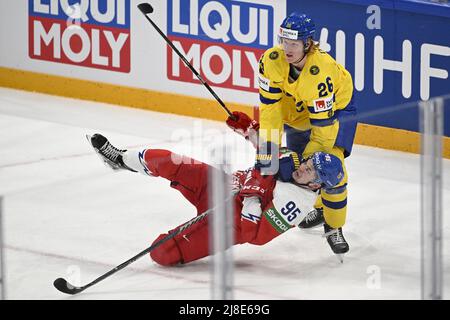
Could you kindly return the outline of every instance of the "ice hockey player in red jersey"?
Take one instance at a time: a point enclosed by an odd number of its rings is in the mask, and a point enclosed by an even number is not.
[[[332,188],[343,179],[343,169],[339,160],[335,156],[318,151],[301,164],[296,153],[287,151],[280,155],[280,168],[277,176],[262,176],[258,170],[251,168],[241,171],[237,171],[232,174],[232,186],[234,213],[234,244],[250,243],[256,245],[263,245],[293,227],[299,225],[308,213],[312,210],[317,197],[316,191],[322,187]],[[141,151],[121,150],[115,147],[101,134],[87,136],[95,150],[106,164],[116,170],[123,169],[169,180],[171,187],[179,191],[197,209],[197,216],[208,210],[208,171],[217,169],[205,163],[162,149],[145,149]],[[209,255],[208,218],[194,224],[173,238],[151,251],[151,258],[160,265],[169,266],[194,261]],[[166,237],[168,233],[162,233],[154,242]]]

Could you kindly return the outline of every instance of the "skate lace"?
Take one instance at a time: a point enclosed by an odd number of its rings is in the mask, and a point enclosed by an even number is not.
[[[119,155],[123,154],[123,150],[120,150],[111,145],[108,141],[100,150],[101,153],[107,158],[113,161],[116,161]]]
[[[312,222],[316,219],[318,215],[318,211],[316,210],[314,210],[307,214],[307,215],[305,219],[305,222],[308,223]]]
[[[345,242],[343,235],[340,228],[336,229],[333,229],[325,233],[323,236],[328,238],[329,237],[334,244],[343,243]]]

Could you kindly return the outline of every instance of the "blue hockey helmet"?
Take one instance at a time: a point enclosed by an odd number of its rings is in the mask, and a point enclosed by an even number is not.
[[[279,33],[279,38],[285,38],[293,40],[301,40],[306,44],[307,39],[311,37],[312,38],[315,32],[315,24],[312,19],[305,14],[297,12],[293,12],[285,18],[280,26]]]
[[[327,153],[321,152],[315,152],[311,158],[318,177],[315,182],[323,184],[327,188],[333,188],[341,182],[344,177],[344,173],[341,161],[338,157]]]
[[[317,174],[317,178],[313,182],[323,185],[327,189],[335,187],[341,182],[344,177],[344,173],[341,161],[338,157],[324,152],[316,152],[310,157],[300,161],[299,156],[296,152],[290,151],[282,154],[279,160],[279,166],[278,177],[281,181],[288,182],[293,182],[292,173],[299,168],[300,164],[305,162],[311,159],[314,167]]]

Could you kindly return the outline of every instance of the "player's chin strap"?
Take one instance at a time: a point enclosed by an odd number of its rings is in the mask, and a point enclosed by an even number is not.
[[[314,192],[318,192],[321,188],[321,186],[315,189],[312,188],[308,185],[310,184],[302,184],[298,183],[293,180],[292,179],[291,183],[301,188],[309,190]]]
[[[296,181],[292,179],[292,183],[299,187],[308,189],[312,191],[316,192],[320,190],[322,186],[322,182],[318,176],[313,180],[306,184],[302,184],[295,182]],[[310,159],[312,159],[313,156],[311,155],[310,157],[299,160],[299,163],[302,164],[306,162]],[[315,183],[320,185],[318,188],[314,189],[313,189],[308,185],[311,183]],[[297,167],[296,170],[298,167],[297,165]]]
[[[306,51],[303,56],[303,57],[292,63],[294,66],[302,62],[305,58],[307,54]]]
[[[292,63],[294,66],[302,62],[306,57],[309,51],[310,44],[305,44],[304,47],[304,53],[303,57]]]

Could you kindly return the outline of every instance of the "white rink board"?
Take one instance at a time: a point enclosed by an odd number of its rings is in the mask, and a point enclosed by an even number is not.
[[[85,133],[103,132],[117,147],[134,148],[150,147],[167,148],[206,160],[206,146],[225,140],[232,142],[233,168],[245,168],[252,163],[252,149],[233,134],[221,123],[36,94],[0,88],[0,194],[4,195],[6,259],[8,299],[210,299],[209,258],[179,267],[164,269],[145,257],[77,296],[67,296],[53,288],[52,283],[57,277],[81,280],[81,285],[89,282],[143,250],[160,234],[191,218],[195,211],[165,180],[124,172],[112,172],[101,163],[84,138]],[[246,244],[234,247],[235,267],[235,299],[420,299],[420,175],[418,155],[366,147],[356,145],[347,163],[350,176],[348,216],[344,231],[351,248],[342,266],[332,254],[319,229],[309,231],[291,230],[264,246],[259,247]],[[450,160],[443,160],[444,230],[443,249],[444,273],[444,298],[449,299],[450,273]],[[181,132],[187,138],[180,140]]]
[[[126,73],[48,61],[32,59],[30,55],[35,49],[29,49],[29,0],[20,0],[16,1],[0,1],[0,46],[8,50],[0,50],[0,66],[9,68],[67,77],[130,87],[148,89],[155,91],[183,94],[195,97],[211,99],[211,95],[197,84],[169,80],[167,66],[167,46],[163,39],[143,16],[136,6],[144,0],[113,0],[117,3],[130,3],[129,9],[130,15],[130,72]],[[226,88],[215,87],[214,89],[224,101],[253,105],[258,104],[258,93]],[[247,0],[236,2],[235,6],[240,7],[243,2],[252,5],[264,5],[271,8],[270,20],[274,22],[272,28],[276,28],[285,16],[286,12],[286,0],[273,2],[269,0]],[[183,7],[176,9],[172,12],[168,12],[167,1],[148,1],[154,8],[151,18],[165,34],[169,28],[167,19],[168,15],[179,14]],[[56,38],[61,42],[61,47],[57,50],[63,51],[63,35],[58,33],[52,34],[47,30],[41,30],[30,36],[35,47],[38,40],[57,34]],[[49,13],[53,11],[49,0],[31,0],[35,5],[36,10]],[[198,6],[199,15],[204,27],[210,29],[210,34],[205,37],[214,34],[214,26],[209,26],[200,13],[205,10],[198,0],[188,1]],[[230,20],[230,25],[225,34],[220,36],[226,39],[222,42],[226,45],[227,34],[231,34],[234,21],[231,11],[223,11],[223,16]],[[189,26],[174,20],[170,28],[176,30],[181,30]],[[212,14],[223,7],[220,3],[212,1],[211,9]],[[91,17],[92,1],[85,0],[86,5],[86,16]],[[85,43],[88,51],[94,52],[95,41],[91,39]],[[235,69],[239,64],[232,65],[227,62],[232,56],[225,58],[226,64],[224,69]],[[123,20],[123,12],[117,8],[115,21]],[[96,54],[98,65],[103,58],[101,52]],[[245,59],[245,52],[241,52],[240,59]],[[276,33],[272,33],[272,42],[276,41],[275,37]],[[100,28],[99,34],[102,38],[104,30]],[[181,2],[175,0],[171,0],[175,5]],[[232,77],[240,77],[237,73]],[[257,69],[257,63],[252,67]],[[92,18],[86,22],[91,23]],[[14,27],[14,32],[9,31]],[[258,32],[263,32],[261,27]],[[238,43],[233,47],[239,47]],[[253,58],[259,60],[259,56]],[[207,80],[213,86],[215,84]],[[183,1],[180,6],[187,2]],[[194,20],[197,24],[201,22]]]

